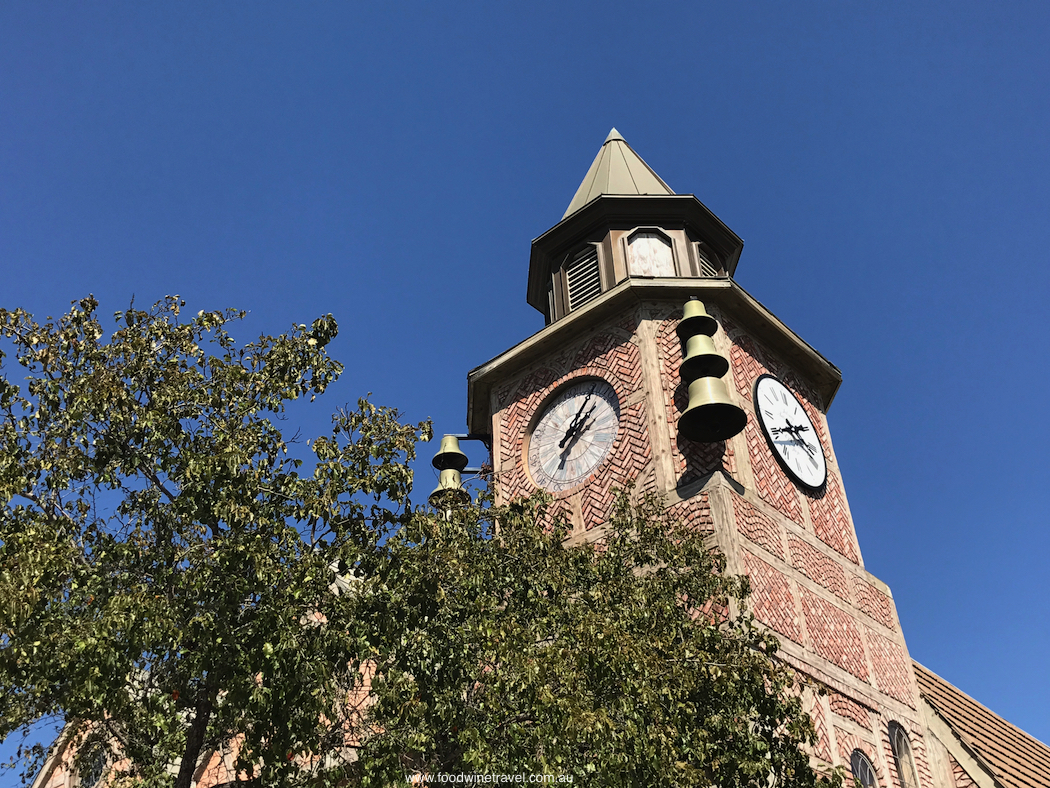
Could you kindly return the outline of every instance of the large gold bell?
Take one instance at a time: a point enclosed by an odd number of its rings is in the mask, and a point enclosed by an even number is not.
[[[683,312],[683,317],[676,327],[676,333],[683,340],[694,334],[703,334],[711,336],[717,332],[718,324],[714,317],[708,314],[703,302],[694,298],[686,302]]]
[[[428,501],[435,509],[447,509],[455,505],[464,505],[470,503],[470,495],[462,486],[460,470],[450,468],[441,471],[438,486],[428,497]]]
[[[702,377],[690,382],[688,389],[688,407],[679,419],[678,429],[681,436],[694,441],[707,443],[726,440],[742,431],[746,424],[746,413],[730,400],[724,381],[717,377]]]
[[[704,334],[697,334],[686,338],[685,357],[681,366],[681,375],[684,380],[691,381],[701,377],[710,376],[721,378],[729,369],[729,363],[727,359],[716,351],[712,337]]]
[[[439,451],[432,460],[433,467],[439,470],[454,469],[461,472],[467,465],[468,459],[460,448],[458,436],[445,434],[442,438]]]

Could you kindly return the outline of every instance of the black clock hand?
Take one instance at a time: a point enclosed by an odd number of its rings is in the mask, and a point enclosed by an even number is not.
[[[573,448],[589,425],[588,422],[597,407],[597,403],[594,403],[576,426],[572,428],[571,437],[567,434],[568,444],[563,447],[565,439],[559,444],[559,448],[563,448],[559,465],[559,470],[564,468],[567,459]]]
[[[815,449],[808,444],[801,436],[801,432],[809,430],[809,427],[804,425],[800,426],[793,426],[789,424],[788,431],[792,438],[807,451],[811,458],[815,457]]]
[[[582,425],[580,418],[596,388],[597,384],[594,384],[570,423],[569,427],[558,445],[559,448],[564,448],[566,444],[579,429]],[[591,411],[593,413],[593,406]]]

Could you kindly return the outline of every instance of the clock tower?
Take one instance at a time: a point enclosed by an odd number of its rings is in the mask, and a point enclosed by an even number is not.
[[[744,290],[733,278],[744,242],[692,194],[677,194],[612,130],[560,221],[532,242],[526,300],[546,318],[544,329],[474,370],[468,375],[468,426],[471,433],[491,434],[491,458],[497,494],[503,501],[544,488],[572,524],[571,542],[599,539],[617,488],[658,495],[671,515],[703,527],[727,559],[729,572],[750,576],[751,611],[781,639],[780,657],[827,689],[806,699],[819,737],[812,755],[829,764],[847,766],[866,784],[915,788],[932,786],[924,719],[915,677],[889,588],[865,570],[825,415],[842,380],[838,369]]]

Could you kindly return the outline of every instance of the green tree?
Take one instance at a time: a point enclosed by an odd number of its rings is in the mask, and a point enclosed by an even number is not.
[[[22,310],[0,310],[0,332],[28,376],[22,385],[0,381],[0,738],[27,732],[42,720],[60,720],[83,769],[91,769],[106,752],[118,778],[129,785],[188,788],[203,760],[225,748],[236,753],[240,778],[259,786],[398,785],[415,772],[545,772],[603,785],[816,785],[819,780],[800,747],[813,735],[792,672],[769,657],[778,645],[738,609],[747,592],[689,526],[667,522],[652,501],[635,508],[621,497],[600,547],[566,549],[563,527],[538,498],[502,507],[468,505],[439,514],[410,505],[411,459],[430,425],[402,426],[396,412],[364,402],[335,414],[331,433],[310,442],[306,468],[275,422],[291,400],[322,393],[342,369],[324,350],[337,328],[332,316],[238,347],[226,330],[239,313],[202,312],[186,321],[178,298],[116,314],[116,329],[106,338],[89,297],[57,321],[39,323]],[[24,750],[28,775],[47,752],[40,743]]]

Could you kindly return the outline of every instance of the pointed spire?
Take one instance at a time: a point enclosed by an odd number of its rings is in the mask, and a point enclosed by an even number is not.
[[[614,127],[608,135],[566,211],[563,218],[575,212],[602,194],[616,195],[674,195],[673,191],[630,147]]]

